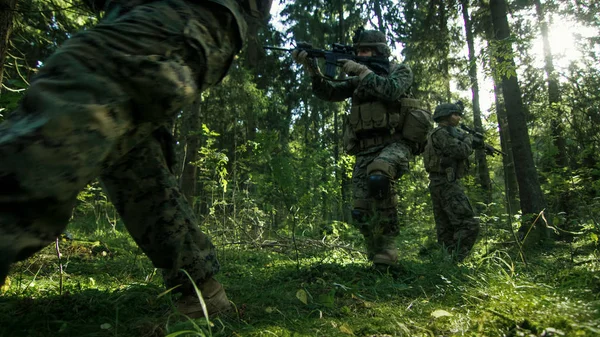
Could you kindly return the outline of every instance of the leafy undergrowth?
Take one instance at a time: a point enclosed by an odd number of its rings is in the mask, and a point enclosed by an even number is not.
[[[232,314],[211,321],[186,319],[173,310],[173,298],[163,293],[160,275],[122,228],[103,230],[80,223],[70,227],[75,240],[62,240],[59,246],[63,271],[61,276],[55,246],[48,247],[31,259],[14,265],[10,278],[10,288],[6,286],[0,299],[0,336],[374,336],[600,336],[600,263],[597,243],[581,238],[569,243],[556,243],[553,247],[526,255],[527,264],[517,257],[511,245],[494,249],[491,240],[481,241],[471,258],[459,265],[451,263],[441,250],[423,244],[424,233],[414,228],[405,228],[398,241],[403,268],[385,271],[373,269],[359,250],[348,243],[304,239],[271,241],[267,243],[241,246],[221,245],[218,250],[223,269],[217,278],[223,283],[236,309]]]

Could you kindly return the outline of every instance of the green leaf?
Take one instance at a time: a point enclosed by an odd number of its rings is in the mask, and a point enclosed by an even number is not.
[[[345,323],[339,327],[339,329],[342,333],[350,335],[354,335],[354,334],[351,328]]]
[[[443,317],[445,316],[449,317],[453,316],[452,314],[446,311],[441,309],[438,309],[434,311],[430,314],[435,318]]]
[[[301,302],[305,304],[305,305],[308,304],[308,295],[306,291],[302,289],[299,289],[296,294],[296,298],[298,298]]]

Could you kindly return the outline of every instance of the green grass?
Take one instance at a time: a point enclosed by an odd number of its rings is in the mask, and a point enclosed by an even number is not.
[[[99,227],[82,219],[68,228],[77,240],[60,242],[63,270],[61,291],[59,265],[54,246],[48,247],[33,258],[15,265],[10,276],[11,285],[0,298],[0,336],[178,336],[275,336],[600,336],[600,266],[598,244],[583,235],[571,243],[558,242],[546,250],[528,253],[526,266],[519,260],[512,245],[500,245],[490,238],[482,239],[473,255],[464,263],[455,265],[426,238],[432,228],[404,227],[398,241],[402,259],[402,270],[382,271],[373,269],[360,251],[360,243],[337,241],[335,246],[299,237],[295,246],[289,239],[279,239],[277,245],[218,245],[222,269],[217,278],[223,283],[236,309],[232,314],[213,320],[209,329],[205,320],[189,320],[174,311],[170,295],[160,296],[164,290],[160,276],[122,228]]]

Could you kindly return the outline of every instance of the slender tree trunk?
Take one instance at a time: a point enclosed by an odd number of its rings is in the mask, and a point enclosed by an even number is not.
[[[560,119],[561,113],[560,109],[557,105],[561,99],[559,89],[558,78],[553,63],[553,56],[548,34],[548,25],[545,19],[544,10],[540,1],[541,0],[534,0],[534,2],[542,36],[544,53],[545,66],[545,70],[547,78],[548,88],[548,96],[550,108],[553,110],[553,115],[551,121],[551,125],[553,140],[557,153],[555,157],[555,161],[558,166],[563,168],[568,166],[567,158],[566,141],[563,135],[563,128]]]
[[[512,44],[509,39],[510,33],[507,16],[507,8],[504,0],[490,0],[491,16],[497,42],[502,51],[495,53],[498,68],[502,69],[502,89],[506,110],[515,167],[519,189],[521,208],[524,216],[520,232],[525,234],[533,223],[534,217],[545,209],[545,203],[534,162],[526,122],[521,92],[516,74],[516,68],[512,53]],[[545,225],[540,218],[535,224],[535,230],[532,238],[535,243],[547,238]]]
[[[507,201],[506,205],[507,211],[510,217],[510,224],[512,224],[513,215],[517,214],[520,210],[520,205],[517,179],[515,171],[513,155],[506,112],[502,96],[502,92],[496,80],[494,81],[495,102],[500,133],[501,147],[506,156],[503,156],[503,165],[505,188],[505,193]]]
[[[200,146],[200,136],[197,131],[201,129],[201,105],[202,101],[200,97],[189,107],[188,112],[183,115],[183,119],[181,127],[181,135],[184,151],[181,177],[180,182],[182,193],[190,203],[192,203],[197,194],[197,166],[191,164],[198,160],[198,153]]]
[[[266,26],[269,20],[269,17],[261,19],[255,18],[248,15],[245,15],[246,20],[248,28],[246,38],[246,54],[245,63],[246,67],[251,69],[255,67],[260,61],[260,60],[264,55],[264,51],[258,39],[258,36],[260,28]],[[272,3],[272,0],[263,4],[269,7],[263,11],[269,14]]]
[[[13,25],[14,11],[16,7],[16,0],[0,0],[0,94],[2,91],[2,83],[4,70],[4,66],[9,45],[9,41]]]
[[[472,25],[469,15],[469,0],[461,0],[462,13],[465,27],[465,32],[469,53],[469,71],[468,71],[471,83],[473,110],[473,121],[475,130],[483,134],[483,128],[481,118],[481,114],[477,66],[477,59],[475,55],[474,38],[473,36]],[[484,201],[489,204],[492,200],[492,189],[489,171],[485,150],[483,149],[477,149],[475,152],[475,156],[478,170],[477,181],[484,192]]]
[[[447,5],[445,1],[441,1],[439,4],[439,29],[440,27],[442,46],[443,44],[444,57],[441,62],[442,76],[444,80],[444,93],[448,102],[452,99],[450,81],[450,70],[449,61],[450,48],[449,39],[448,20]]]
[[[373,3],[375,15],[378,21],[377,26],[379,31],[383,32],[384,34],[386,33],[386,29],[385,22],[382,11],[381,6],[380,0],[374,0]]]

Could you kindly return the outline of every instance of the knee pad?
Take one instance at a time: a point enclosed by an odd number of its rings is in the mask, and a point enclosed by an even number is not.
[[[367,177],[367,184],[368,192],[370,196],[377,200],[382,200],[388,198],[391,194],[391,182],[390,178],[385,175],[372,174]]]

